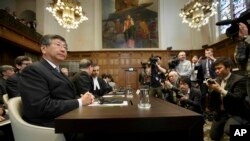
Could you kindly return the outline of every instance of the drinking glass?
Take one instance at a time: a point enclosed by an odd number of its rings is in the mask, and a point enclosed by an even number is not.
[[[138,107],[141,109],[149,109],[151,106],[149,96],[149,89],[140,89],[139,98],[139,102]]]
[[[127,98],[133,98],[133,95],[131,85],[128,85],[127,88],[126,94]]]

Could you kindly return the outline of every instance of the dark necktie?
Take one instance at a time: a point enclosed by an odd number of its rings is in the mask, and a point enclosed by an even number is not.
[[[211,60],[209,59],[207,59],[206,66],[206,77],[209,78],[210,78],[210,72],[211,64]]]
[[[56,69],[56,71],[60,73],[60,69],[58,65],[55,69]]]

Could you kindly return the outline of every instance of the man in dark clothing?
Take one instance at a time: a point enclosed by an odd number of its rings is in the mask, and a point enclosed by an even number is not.
[[[59,68],[59,64],[66,59],[67,53],[67,44],[65,40],[62,36],[58,35],[45,35],[41,40],[41,47],[42,57],[41,61],[39,61],[28,66],[22,71],[19,85],[21,97],[23,105],[23,117],[27,122],[38,125],[48,127],[54,127],[54,119],[59,116],[79,107],[85,106],[90,104],[94,102],[94,97],[90,92],[82,93],[80,97],[75,92],[74,86],[66,76],[62,74]],[[64,134],[67,141],[76,141],[76,134],[72,133]]]
[[[18,84],[20,80],[20,78],[19,80],[20,74],[24,68],[32,63],[32,59],[30,57],[26,56],[18,56],[15,60],[15,64],[18,71],[16,74],[10,77],[6,80],[6,90],[9,98],[11,98],[15,97],[20,96],[19,87],[18,89]]]
[[[99,97],[104,95],[112,91],[112,87],[107,83],[109,82],[106,82],[103,78],[99,77],[99,71],[100,67],[97,65],[93,65],[93,71],[91,75],[93,80],[94,87],[93,88],[93,93],[95,97]],[[108,77],[106,74],[105,77]]]
[[[93,93],[93,82],[91,76],[93,70],[93,66],[91,65],[93,65],[91,61],[87,59],[82,59],[79,64],[80,71],[76,74],[73,76],[72,81],[74,84],[78,95],[80,95],[80,94],[88,92]]]
[[[215,114],[211,129],[210,134],[211,139],[216,140],[220,140],[224,132],[229,134],[230,125],[244,125],[250,123],[250,110],[247,100],[246,102],[247,92],[247,86],[246,88],[247,77],[246,77],[232,73],[231,74],[232,64],[231,60],[227,58],[222,57],[217,59],[214,63],[215,69],[217,76],[216,81],[211,80],[207,81],[207,85],[209,89],[209,97],[210,101],[208,104],[208,108]]]

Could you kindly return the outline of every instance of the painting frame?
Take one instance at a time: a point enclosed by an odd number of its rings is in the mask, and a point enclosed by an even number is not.
[[[158,30],[159,8],[159,0],[146,0],[142,1],[138,0],[103,0],[101,5],[102,9],[102,49],[159,49],[159,34]]]

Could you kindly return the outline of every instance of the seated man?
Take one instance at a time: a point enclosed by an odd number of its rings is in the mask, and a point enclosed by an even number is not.
[[[20,74],[25,67],[31,64],[32,64],[32,59],[30,57],[26,56],[18,56],[15,60],[15,65],[18,71],[18,72],[10,77],[6,80],[6,90],[9,98],[11,98],[15,97],[20,96],[19,87],[18,89],[18,84],[20,80]]]
[[[48,127],[54,127],[54,119],[59,116],[79,107],[85,106],[90,104],[94,102],[94,97],[90,92],[82,93],[79,97],[75,90],[74,86],[71,82],[66,76],[62,74],[59,68],[59,64],[66,59],[67,53],[67,44],[65,40],[62,36],[58,35],[45,35],[41,40],[41,45],[42,59],[39,61],[28,66],[22,71],[19,85],[21,89],[20,90],[23,106],[23,117],[27,122],[38,125]],[[65,137],[67,141],[76,141],[76,134],[72,133],[64,133]]]
[[[6,88],[6,80],[10,77],[15,74],[14,67],[9,65],[4,65],[0,66],[0,104],[3,104],[3,98],[2,100],[3,95],[7,93]]]
[[[93,71],[93,65],[91,60],[87,59],[81,59],[79,63],[79,67],[80,71],[75,74],[72,79],[72,81],[75,87],[77,94],[80,95],[80,94],[88,92],[93,93],[93,82],[91,76],[91,75]]]
[[[93,71],[91,75],[93,80],[94,87],[93,89],[93,93],[95,97],[99,97],[104,95],[112,91],[112,87],[106,82],[101,78],[99,76],[99,71],[100,67],[97,65],[93,65]]]

